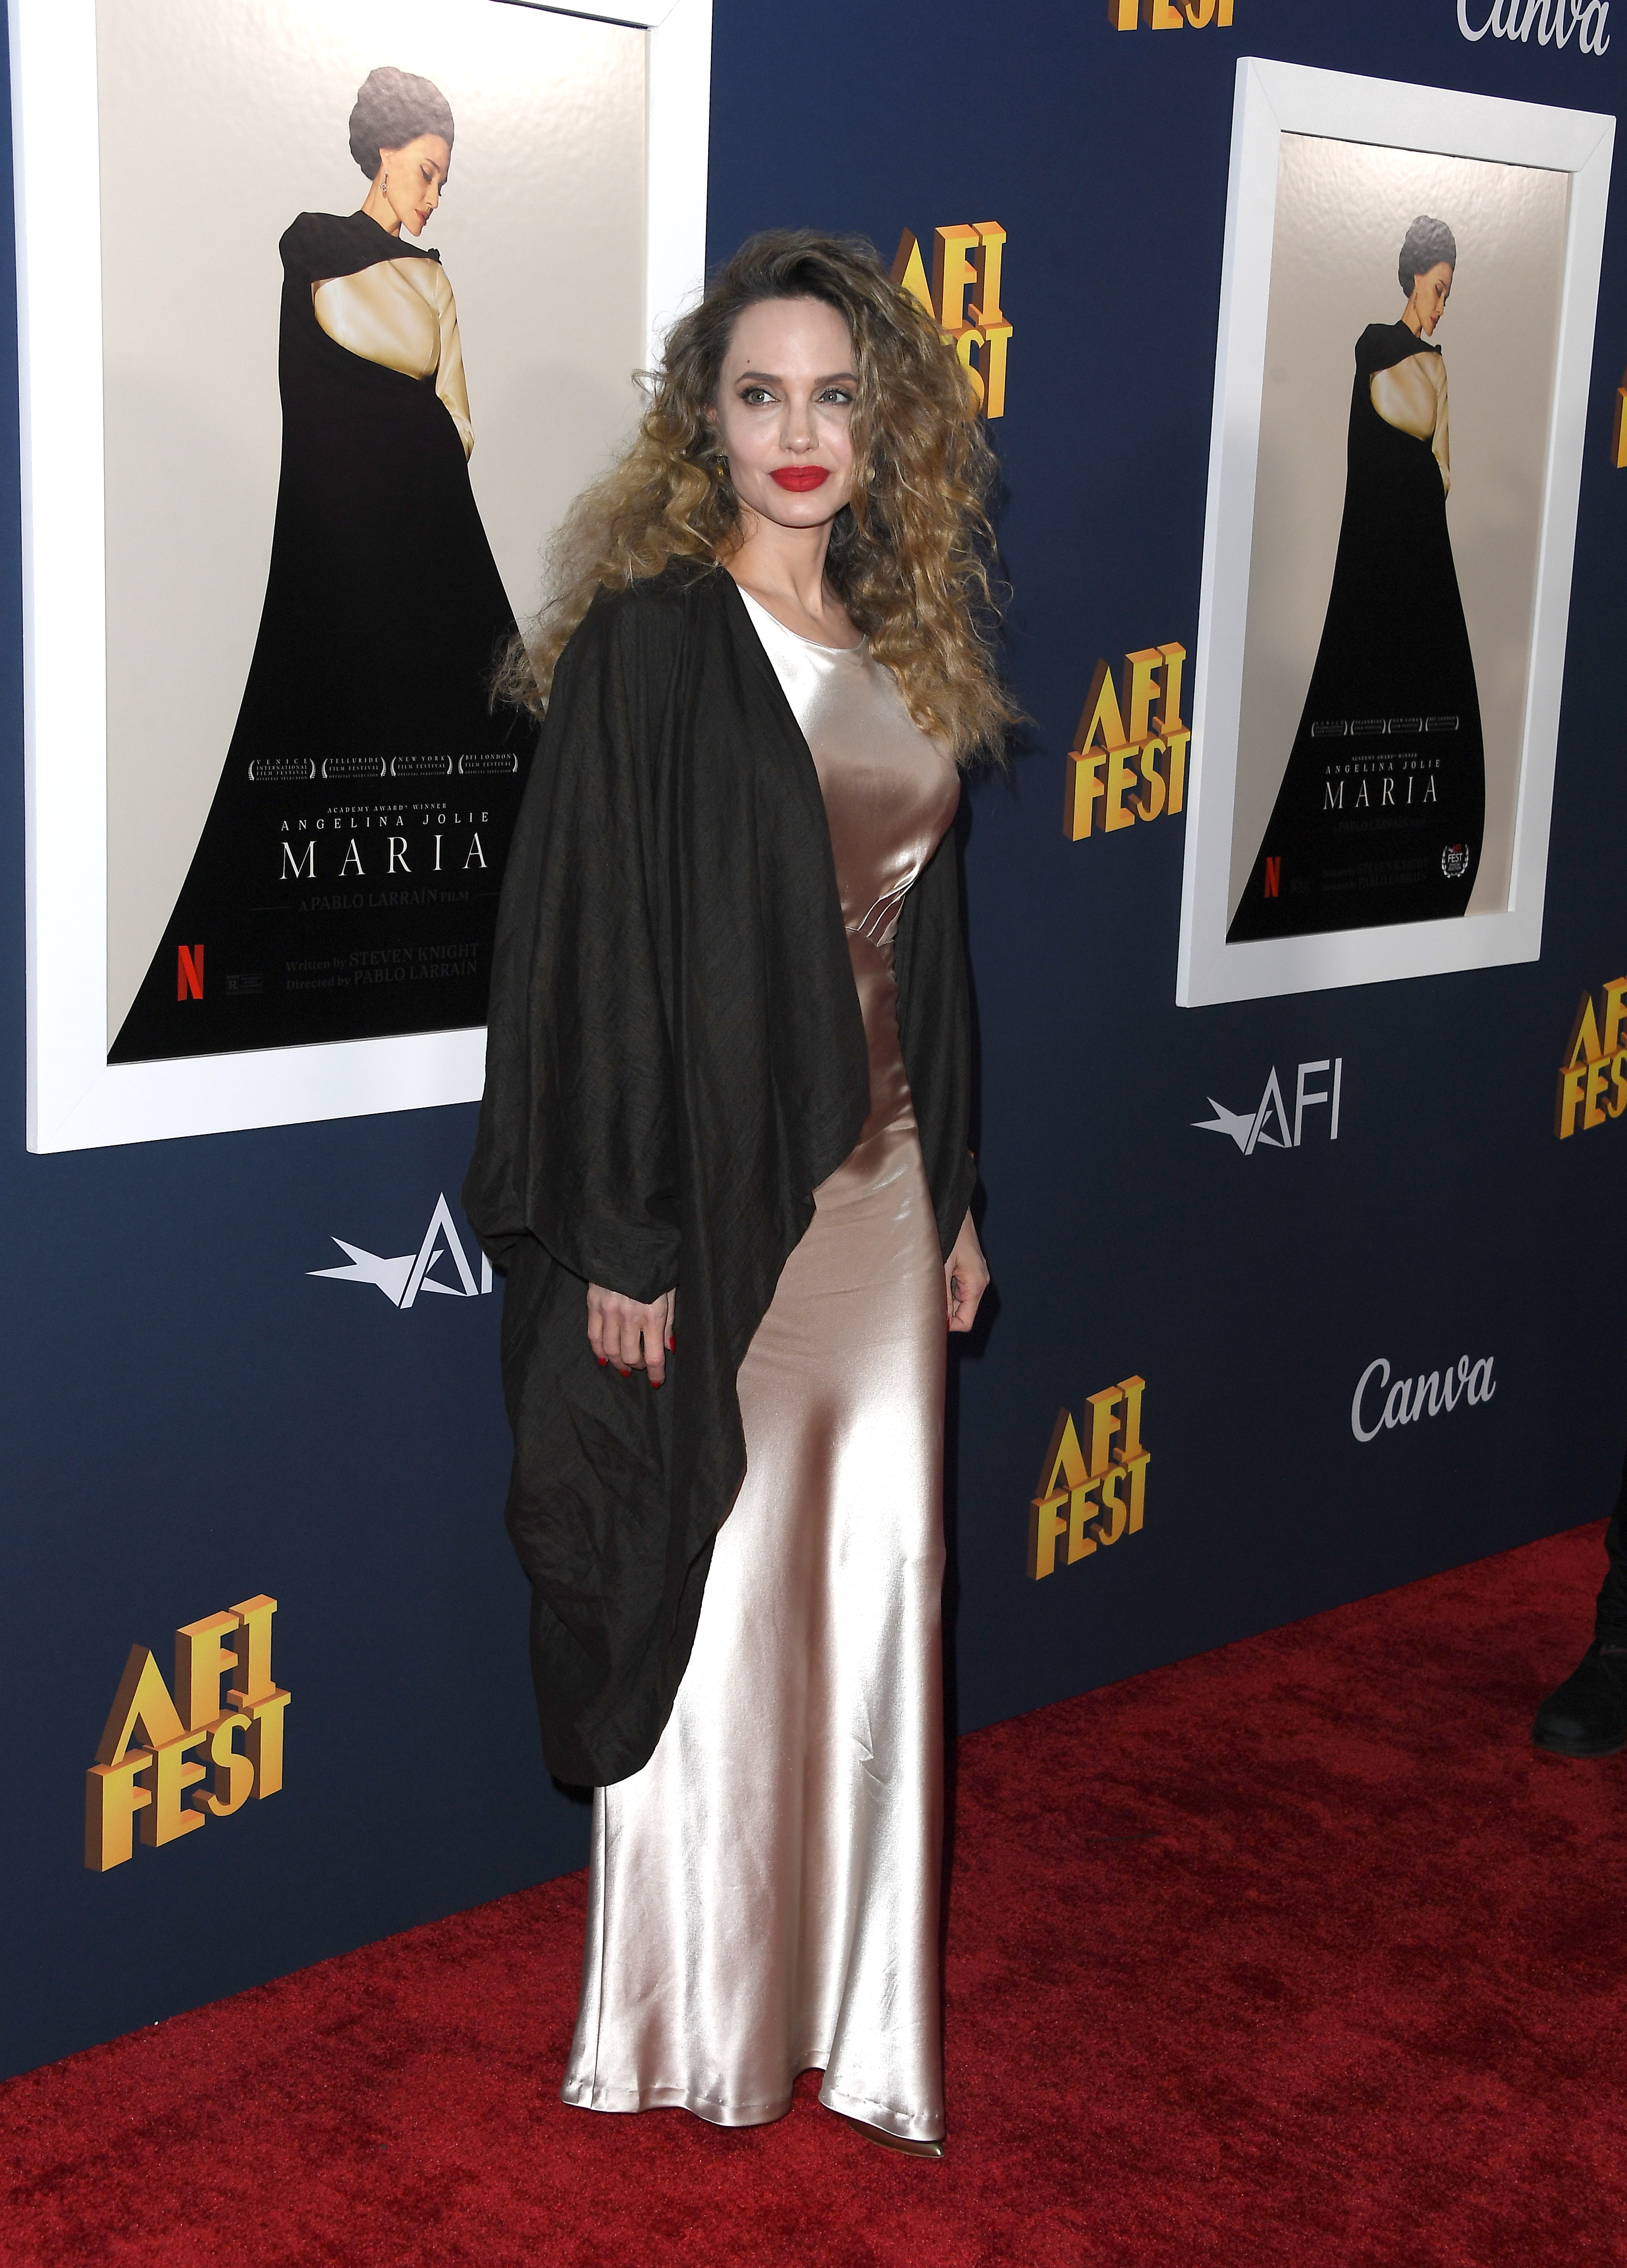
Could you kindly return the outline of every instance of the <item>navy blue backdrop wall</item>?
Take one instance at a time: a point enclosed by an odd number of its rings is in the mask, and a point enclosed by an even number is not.
[[[1627,65],[1627,10],[1605,55],[1461,35],[1454,0],[1237,0],[1231,30],[1115,33],[1101,1],[832,0],[818,17],[718,0],[711,125],[711,254],[774,222],[862,230],[890,254],[901,231],[995,218],[1008,230],[1003,299],[1014,328],[1000,449],[1014,682],[1033,722],[1011,770],[970,797],[966,873],[982,1041],[981,1159],[998,1311],[957,1366],[952,1408],[955,1703],[963,1729],[1602,1513],[1627,1424],[1620,1270],[1627,1123],[1555,1140],[1554,1079],[1579,996],[1627,966],[1621,551],[1627,478],[1609,467],[1610,409],[1627,348],[1621,184],[1612,202],[1581,507],[1543,952],[1533,966],[1197,1011],[1173,1005],[1182,821],[1071,845],[1060,828],[1064,755],[1095,660],[1195,635],[1234,64],[1243,52],[1609,113]],[[4,455],[5,918],[0,978],[6,1510],[0,1660],[8,1744],[4,2068],[11,2071],[583,1862],[586,1813],[540,1771],[524,1657],[525,1598],[499,1523],[508,1448],[496,1375],[499,1296],[395,1307],[375,1288],[309,1274],[341,1260],[333,1236],[385,1256],[416,1249],[441,1192],[455,1201],[475,1117],[467,1108],[43,1159],[23,1150],[22,818],[16,465]],[[292,1694],[283,1793],[102,1875],[80,1866],[82,1779],[131,1642],[167,1653],[175,1626],[262,1590],[278,1598],[275,1672]],[[1147,1380],[1142,1433],[1152,1455],[1144,1530],[1039,1583],[1026,1573],[1028,1499],[1056,1411],[1134,1373]],[[1271,1070],[1343,1059],[1340,1134],[1250,1154],[1193,1122],[1255,1105]],[[1350,1399],[1369,1361],[1412,1376],[1465,1356],[1495,1358],[1495,1397],[1358,1443]]]

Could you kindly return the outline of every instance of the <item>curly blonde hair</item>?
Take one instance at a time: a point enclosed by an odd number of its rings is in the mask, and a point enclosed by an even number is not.
[[[711,279],[699,305],[672,327],[660,370],[644,380],[651,396],[631,449],[575,504],[551,551],[548,599],[528,633],[517,638],[498,672],[498,696],[542,714],[557,658],[600,588],[619,592],[680,558],[722,563],[742,541],[741,511],[711,417],[729,340],[740,313],[763,299],[813,298],[836,307],[850,327],[858,382],[851,423],[855,462],[850,499],[832,525],[826,578],[878,659],[891,670],[917,725],[946,740],[958,762],[998,750],[1004,728],[1018,716],[999,684],[990,638],[998,612],[988,568],[994,545],[985,504],[998,466],[984,438],[970,379],[927,314],[894,284],[867,241],[788,229],[754,235]]]

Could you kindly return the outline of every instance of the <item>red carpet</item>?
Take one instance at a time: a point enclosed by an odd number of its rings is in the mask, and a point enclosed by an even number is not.
[[[1520,2263],[1529,2268],[1627,2261],[1627,2012],[1622,1992],[1625,1757],[1586,1765],[1535,1756],[1525,1737],[1535,1704],[1580,1653],[1601,1561],[1592,1527],[981,1732],[961,1744],[948,1977],[950,2155],[941,2165],[891,2159],[819,2110],[807,2080],[791,2117],[770,2129],[719,2134],[679,2111],[619,2118],[565,2110],[554,2095],[573,2015],[584,1884],[579,1876],[485,1906],[86,2053],[0,2088],[0,2132],[8,2169],[0,2256],[7,2264],[455,2264],[629,2268],[629,2264],[809,2264],[809,2268],[1044,2268]]]

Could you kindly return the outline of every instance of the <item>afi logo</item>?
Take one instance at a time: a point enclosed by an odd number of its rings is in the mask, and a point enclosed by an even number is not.
[[[1276,1070],[1273,1065],[1258,1107],[1250,1112],[1234,1113],[1211,1097],[1207,1099],[1217,1116],[1209,1121],[1191,1122],[1196,1128],[1230,1136],[1246,1158],[1253,1155],[1258,1145],[1286,1149],[1302,1146],[1307,1110],[1330,1105],[1329,1140],[1338,1139],[1342,1087],[1342,1057],[1301,1063],[1296,1067],[1295,1107],[1291,1128]],[[1307,1082],[1331,1071],[1331,1086],[1314,1089]]]
[[[452,1218],[445,1193],[441,1193],[417,1250],[397,1256],[380,1256],[335,1236],[331,1240],[348,1255],[350,1264],[308,1271],[311,1276],[374,1285],[399,1309],[411,1308],[421,1293],[473,1299],[493,1290],[493,1274],[489,1259],[481,1252],[478,1285]],[[445,1263],[455,1270],[457,1283],[442,1280],[433,1272]]]

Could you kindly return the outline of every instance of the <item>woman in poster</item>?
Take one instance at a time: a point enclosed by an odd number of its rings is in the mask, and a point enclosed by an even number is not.
[[[176,908],[109,1059],[119,1062],[482,1022],[492,925],[526,734],[515,712],[493,713],[489,682],[515,623],[470,488],[467,462],[474,444],[453,294],[436,252],[416,245],[447,186],[455,125],[446,100],[430,81],[387,67],[368,74],[350,120],[350,152],[371,184],[360,210],[346,216],[302,212],[283,235],[279,369],[284,441],[265,604],[239,715],[217,792]]]
[[[547,719],[505,884],[494,968],[486,1092],[465,1208],[507,1278],[503,1367],[516,1449],[507,1521],[533,1587],[532,1653],[547,1762],[561,1778],[595,1786],[587,1957],[564,2100],[606,2111],[680,2105],[719,2125],[757,2124],[784,2114],[799,2071],[822,2069],[821,2101],[887,2146],[936,2157],[944,2137],[938,1933],[942,1786],[939,1629],[944,1332],[969,1329],[988,1277],[969,1213],[968,1019],[954,829],[960,763],[998,739],[1008,714],[982,636],[990,457],[956,357],[865,246],[788,231],[748,242],[674,328],[638,442],[579,511],[571,569],[531,656]]]
[[[1450,484],[1447,366],[1433,338],[1450,295],[1458,255],[1453,232],[1443,221],[1422,215],[1413,221],[1401,252],[1398,277],[1407,302],[1397,322],[1369,326],[1358,341],[1349,428],[1346,498],[1325,625],[1300,722],[1270,821],[1228,933],[1228,942],[1462,916],[1479,863],[1484,811],[1484,768],[1479,700],[1445,508]]]

